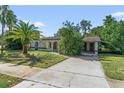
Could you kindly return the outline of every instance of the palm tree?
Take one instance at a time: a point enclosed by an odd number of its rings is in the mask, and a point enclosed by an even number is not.
[[[83,19],[80,23],[82,31],[83,33],[84,31],[84,36],[88,30],[90,30],[91,25],[92,26],[90,21],[86,20]]]
[[[2,39],[4,35],[5,26],[8,26],[9,29],[12,29],[12,27],[16,22],[17,21],[16,17],[13,12],[14,11],[10,10],[8,5],[1,5],[0,8],[0,22],[2,26]],[[1,47],[1,54],[3,54],[3,42],[2,40]]]
[[[1,12],[0,17],[0,21],[2,25],[2,36],[1,37],[5,36],[4,35],[4,33],[6,22],[6,17],[8,10],[8,5],[2,5],[0,8],[0,14]],[[3,42],[1,42],[1,54],[3,54]]]
[[[25,54],[29,53],[28,52],[29,44],[33,41],[39,39],[40,37],[39,31],[36,29],[39,29],[32,24],[30,25],[28,21],[28,23],[22,22],[24,21],[19,21],[19,23],[14,26],[13,29],[13,30],[7,32],[5,39],[12,39],[13,41],[16,40],[20,39],[23,47],[22,49],[22,53]]]
[[[74,28],[76,32],[77,30],[79,33],[81,28],[80,25],[78,24],[75,25],[74,22],[71,22],[67,20],[66,21],[62,23],[64,27]]]
[[[17,20],[17,18],[13,11],[11,10],[9,10],[7,14],[6,21],[7,19],[7,23],[6,24],[10,31],[11,29],[12,31],[12,27],[16,24]]]
[[[66,27],[70,27],[74,26],[74,22],[71,22],[67,20],[61,24],[64,24],[62,25]]]
[[[104,18],[106,19],[103,19],[104,23],[104,26],[107,27],[111,26],[113,22],[114,24],[116,21],[117,20],[113,17],[111,16],[113,15],[109,15]]]

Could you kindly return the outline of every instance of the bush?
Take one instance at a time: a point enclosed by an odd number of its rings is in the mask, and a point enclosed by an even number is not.
[[[81,34],[72,27],[64,27],[60,29],[59,29],[58,33],[59,32],[60,39],[59,44],[59,52],[62,54],[74,56],[74,55],[78,55],[82,52],[81,51],[83,44],[82,38]]]
[[[6,47],[7,49],[18,50],[22,49],[22,45],[20,40],[17,40],[13,41],[10,39],[5,42],[7,42]]]

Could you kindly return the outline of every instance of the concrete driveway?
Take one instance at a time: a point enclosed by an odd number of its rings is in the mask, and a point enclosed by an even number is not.
[[[82,57],[72,57],[66,60],[51,67],[47,69],[41,71],[26,80],[15,86],[13,86],[17,88],[22,87],[20,88],[25,87],[42,87],[40,88],[44,87],[49,88],[54,87],[67,88],[71,87],[69,88],[108,88],[109,86],[104,76],[100,62],[99,62],[97,57],[86,57],[80,56]]]

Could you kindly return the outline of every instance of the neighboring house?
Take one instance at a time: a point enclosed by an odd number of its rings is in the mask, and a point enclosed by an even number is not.
[[[59,45],[58,45],[60,38],[55,36],[53,37],[44,37],[37,41],[32,42],[31,44],[31,48],[35,48],[36,50],[39,49],[44,49],[48,51],[54,51],[58,52],[59,48]],[[90,36],[86,37],[82,39],[84,42],[83,51],[82,49],[82,54],[85,55],[87,53],[92,54],[96,54],[97,55],[98,54],[98,50],[99,42],[101,42],[100,38],[97,36]]]

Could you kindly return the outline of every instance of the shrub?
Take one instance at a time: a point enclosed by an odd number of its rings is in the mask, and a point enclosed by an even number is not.
[[[75,27],[64,27],[60,29],[59,28],[59,32],[58,30],[60,38],[59,45],[59,52],[62,54],[69,55],[73,56],[71,55],[75,56],[73,55],[78,55],[82,52],[81,51],[83,44],[82,37],[80,33],[73,28]]]

